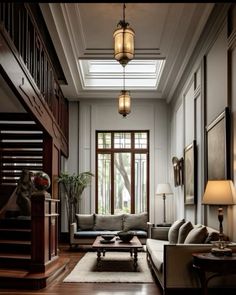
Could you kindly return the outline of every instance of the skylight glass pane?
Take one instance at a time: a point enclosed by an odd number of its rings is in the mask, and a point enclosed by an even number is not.
[[[100,89],[109,90],[120,90],[123,86],[124,68],[115,60],[79,60],[78,65],[81,76],[83,83],[83,88],[86,90],[102,90]],[[161,75],[165,64],[165,60],[132,60],[126,65],[125,70],[125,86],[131,90],[156,90],[158,86]]]

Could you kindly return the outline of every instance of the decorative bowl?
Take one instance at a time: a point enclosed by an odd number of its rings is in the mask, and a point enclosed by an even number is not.
[[[112,240],[115,236],[114,234],[104,234],[100,236],[105,240],[108,241]]]
[[[121,231],[117,233],[117,235],[120,239],[121,241],[126,243],[130,242],[134,235],[134,232],[130,231]]]

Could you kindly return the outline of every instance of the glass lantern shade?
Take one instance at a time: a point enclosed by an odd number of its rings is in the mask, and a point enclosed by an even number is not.
[[[134,38],[135,34],[133,30],[125,25],[120,26],[113,34],[114,42],[114,56],[117,61],[123,66],[126,66],[127,63],[134,58]]]
[[[131,112],[131,100],[130,96],[129,91],[122,90],[121,93],[121,95],[119,97],[119,113],[123,115],[123,117],[127,117],[125,116]]]

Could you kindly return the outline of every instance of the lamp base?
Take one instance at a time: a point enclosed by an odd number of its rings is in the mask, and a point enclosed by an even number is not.
[[[211,253],[216,256],[232,256],[232,249],[228,248],[217,248],[215,247],[211,249]]]

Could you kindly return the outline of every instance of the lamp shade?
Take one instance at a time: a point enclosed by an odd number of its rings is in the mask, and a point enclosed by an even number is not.
[[[230,180],[209,180],[207,183],[202,202],[203,204],[214,205],[233,205],[235,202],[235,197],[236,195],[235,188],[232,181]]]
[[[158,184],[157,187],[156,191],[156,195],[164,195],[162,194],[169,195],[174,193],[172,191],[169,183],[166,183],[162,184]]]
[[[129,61],[133,59],[134,55],[134,38],[135,34],[133,30],[132,29],[127,27],[127,23],[121,22],[119,28],[115,31],[113,35],[114,39],[114,56],[117,61],[119,61],[122,66],[125,66]]]

